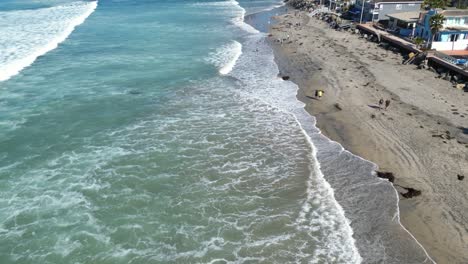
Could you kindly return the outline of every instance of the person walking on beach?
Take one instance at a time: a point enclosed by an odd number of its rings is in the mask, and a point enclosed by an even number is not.
[[[385,110],[387,110],[388,106],[389,106],[391,101],[388,99],[385,101]]]
[[[379,110],[381,110],[384,102],[383,98],[382,97],[379,101]]]

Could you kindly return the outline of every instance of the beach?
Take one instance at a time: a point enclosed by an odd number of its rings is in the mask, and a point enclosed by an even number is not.
[[[354,35],[331,31],[322,23],[302,13],[285,15],[289,8],[280,0],[162,1],[2,0],[0,7],[0,50],[0,232],[0,263],[5,264],[56,263],[111,263],[115,264],[180,263],[420,263],[467,263],[466,248],[467,179],[457,180],[458,175],[467,175],[467,115],[466,95],[430,73],[401,65],[401,55],[378,48]],[[387,110],[378,110],[379,98],[391,101]],[[313,98],[317,88],[325,91],[323,98]]]
[[[422,245],[437,263],[468,263],[468,179],[459,180],[457,175],[468,175],[468,94],[452,87],[451,83],[437,77],[433,72],[417,69],[415,65],[403,65],[401,54],[384,49],[356,34],[334,31],[324,22],[308,16],[305,12],[290,10],[288,14],[275,17],[278,23],[271,27],[269,40],[274,49],[281,76],[289,76],[290,80],[299,85],[298,98],[306,104],[305,109],[317,119],[317,125],[324,135],[339,143],[346,149],[378,165],[380,171],[391,172],[395,175],[394,186],[400,194],[399,206],[402,224]],[[401,196],[409,188],[421,191],[421,195],[410,198]],[[391,100],[387,110],[379,109],[379,99]],[[324,96],[318,100],[314,98],[316,89],[324,90]],[[281,44],[277,39],[285,39]]]

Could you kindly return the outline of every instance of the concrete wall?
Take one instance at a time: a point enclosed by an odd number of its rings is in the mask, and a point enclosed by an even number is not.
[[[432,48],[438,50],[442,51],[447,50],[467,50],[468,48],[468,40],[459,40],[455,42],[449,42],[451,41],[445,42],[433,42],[432,44]]]

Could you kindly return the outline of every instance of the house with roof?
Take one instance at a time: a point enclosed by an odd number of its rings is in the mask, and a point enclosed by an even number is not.
[[[442,51],[455,50],[468,50],[468,10],[454,9],[442,10],[438,9],[421,12],[418,22],[415,35],[424,39],[429,43],[433,37],[431,48]],[[430,18],[436,14],[442,14],[445,18],[443,26],[441,30],[433,36],[430,27]]]
[[[369,0],[364,2],[364,6],[363,21],[369,21],[378,22],[384,24],[388,24],[389,20],[388,14],[394,14],[406,12],[410,12],[419,11],[423,2],[422,0]],[[356,1],[356,9],[362,9],[362,1]]]
[[[418,11],[414,11],[410,12],[405,12],[393,14],[389,14],[385,15],[389,18],[388,29],[402,36],[407,37],[414,37],[417,25],[419,20],[420,12]]]

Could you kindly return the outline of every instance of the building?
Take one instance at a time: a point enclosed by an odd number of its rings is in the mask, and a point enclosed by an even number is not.
[[[398,34],[405,37],[414,37],[417,25],[420,15],[420,11],[415,11],[411,12],[407,12],[392,14],[386,14],[389,19],[388,28]]]
[[[442,51],[455,50],[468,50],[468,10],[452,9],[450,10],[431,10],[420,14],[416,30],[416,35],[424,39],[428,42],[433,38],[431,48]],[[445,18],[443,28],[433,37],[430,27],[430,18],[436,14],[442,14]]]
[[[424,2],[420,0],[370,0],[364,2],[364,11],[363,20],[377,22],[387,24],[389,20],[388,14],[394,14],[406,12],[412,12],[421,10],[421,4]],[[356,1],[356,9],[362,9],[362,1]]]

